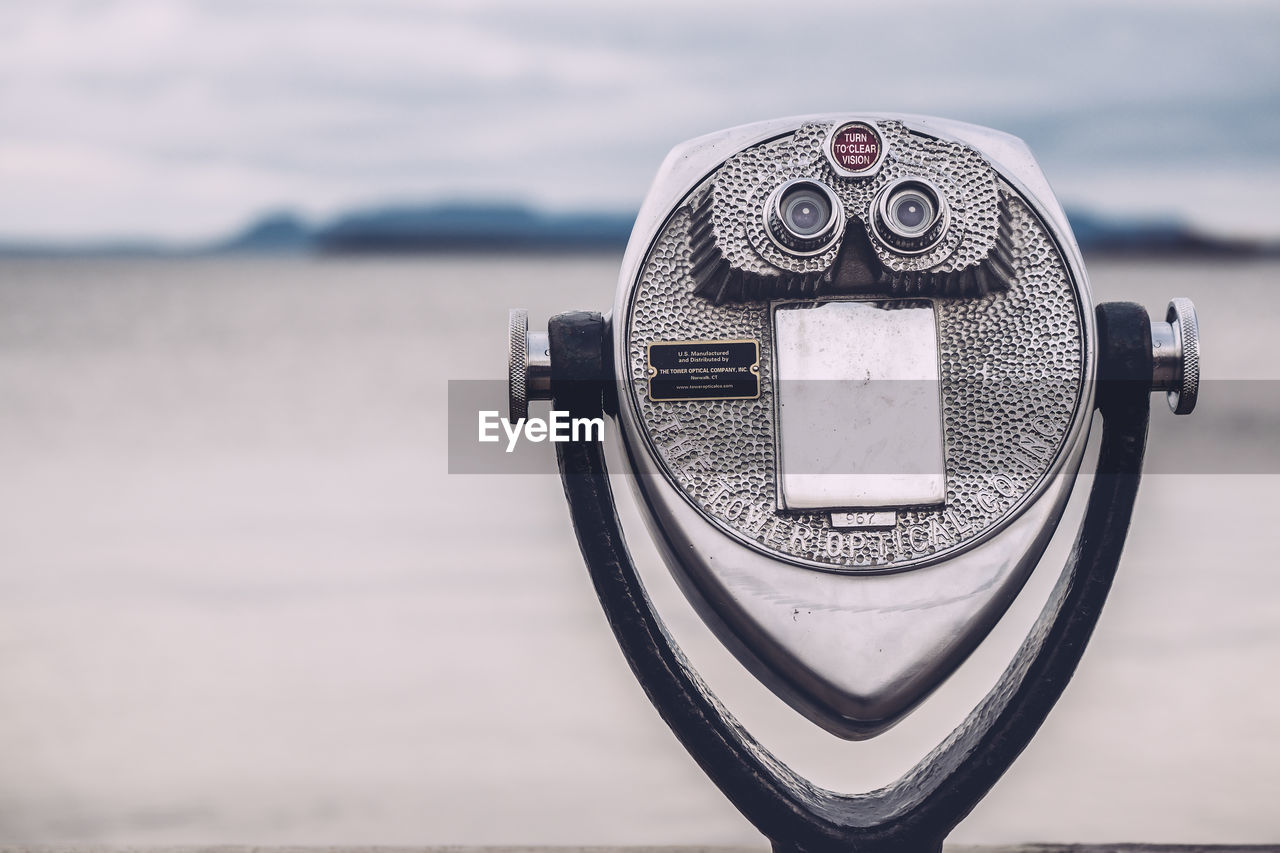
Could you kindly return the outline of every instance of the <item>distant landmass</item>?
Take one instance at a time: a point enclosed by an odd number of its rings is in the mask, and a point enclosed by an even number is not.
[[[517,205],[440,204],[423,206],[401,206],[371,209],[344,214],[329,223],[309,228],[298,216],[288,213],[276,213],[263,218],[213,248],[217,251],[311,251],[325,253],[355,253],[475,251],[618,251],[625,246],[635,218],[633,213],[610,211],[554,213]]]
[[[621,251],[629,238],[635,214],[593,211],[553,213],[516,205],[439,204],[435,205],[386,207],[349,213],[321,226],[310,227],[298,216],[285,212],[266,216],[213,248],[223,252],[304,251],[327,253],[428,252],[451,251]],[[1241,239],[1225,239],[1202,234],[1174,219],[1130,219],[1104,216],[1076,209],[1067,212],[1081,250],[1092,254],[1173,255],[1255,255],[1280,253],[1279,245]]]
[[[632,212],[606,211],[551,212],[514,204],[439,203],[379,207],[349,212],[324,223],[313,224],[291,211],[276,212],[263,216],[231,236],[202,245],[176,246],[138,241],[83,244],[46,244],[0,243],[0,255],[166,255],[177,256],[246,253],[315,253],[319,254],[439,252],[621,252],[629,237],[635,216]],[[1204,234],[1174,219],[1134,219],[1103,216],[1076,208],[1067,212],[1081,249],[1089,255],[1178,256],[1280,256],[1280,243],[1216,237]]]
[[[1204,234],[1175,219],[1157,218],[1153,219],[1106,217],[1077,209],[1067,209],[1066,213],[1081,251],[1093,254],[1175,255],[1280,255],[1280,242],[1221,237]]]

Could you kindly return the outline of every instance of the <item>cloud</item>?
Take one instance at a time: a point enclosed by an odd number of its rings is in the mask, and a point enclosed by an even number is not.
[[[1216,171],[1273,182],[1280,159],[1280,8],[1257,3],[953,4],[944,2],[763,4],[662,2],[642,4],[292,0],[46,2],[0,5],[0,233],[32,237],[150,233],[189,238],[232,227],[258,209],[293,205],[319,216],[353,203],[472,194],[568,205],[635,206],[667,147],[684,138],[741,122],[779,115],[847,109],[876,109],[939,114],[990,124],[1028,138],[1050,174],[1083,175],[1076,187],[1101,207],[1123,207],[1125,199],[1087,176],[1106,173],[1175,178],[1212,162]],[[1178,195],[1177,210],[1203,218],[1206,206]],[[1280,234],[1280,213],[1262,211],[1260,220]]]

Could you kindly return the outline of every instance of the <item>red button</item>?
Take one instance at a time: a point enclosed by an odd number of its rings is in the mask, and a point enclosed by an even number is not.
[[[864,172],[876,165],[880,157],[882,146],[881,140],[875,129],[866,124],[854,122],[844,125],[833,135],[830,145],[830,153],[832,161],[837,167],[847,172],[859,173]]]

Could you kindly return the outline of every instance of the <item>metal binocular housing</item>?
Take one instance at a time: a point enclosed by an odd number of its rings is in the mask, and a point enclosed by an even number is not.
[[[896,785],[869,796],[817,795],[769,761],[709,695],[661,627],[627,555],[599,448],[583,441],[557,448],[582,550],[622,648],[661,713],[717,784],[782,849],[889,849],[907,842],[932,849],[994,782],[1038,728],[1075,667],[1117,565],[1140,473],[1150,393],[1163,392],[1178,415],[1194,409],[1199,379],[1199,338],[1194,307],[1175,298],[1160,322],[1127,302],[1096,306],[1068,220],[1026,145],[1006,133],[943,119],[889,114],[835,114],[765,121],[712,134],[676,146],[662,166],[636,221],[609,316],[576,311],[552,318],[547,332],[530,332],[526,314],[511,313],[511,418],[539,398],[580,414],[612,413],[642,510],[670,570],[702,619],[746,668],[803,716],[842,739],[868,739],[896,724],[953,673],[1000,619],[1041,559],[1072,492],[1097,410],[1104,421],[1098,472],[1075,551],[1038,625],[996,689],[950,739]]]

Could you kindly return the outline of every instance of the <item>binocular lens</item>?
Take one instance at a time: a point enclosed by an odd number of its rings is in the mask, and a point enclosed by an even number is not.
[[[840,236],[843,224],[843,210],[833,190],[818,181],[799,179],[788,182],[777,189],[766,208],[768,212],[767,223],[769,235],[777,244],[792,254],[803,255],[818,254],[830,247]]]
[[[933,185],[921,179],[907,178],[894,182],[882,190],[874,206],[873,229],[880,241],[896,251],[911,254],[921,253],[938,244],[945,232],[948,218],[946,205],[941,195]]]
[[[784,225],[791,231],[799,236],[809,237],[819,232],[830,222],[831,214],[830,206],[822,195],[810,187],[796,187],[783,197],[781,206]]]
[[[932,218],[933,212],[928,200],[915,193],[905,193],[893,202],[891,209],[891,215],[896,225],[905,230],[918,229]]]

